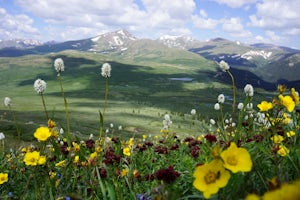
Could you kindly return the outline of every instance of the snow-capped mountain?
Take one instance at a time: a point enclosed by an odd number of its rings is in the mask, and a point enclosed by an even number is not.
[[[255,50],[251,50],[241,55],[241,59],[242,58],[249,60],[250,60],[256,57],[261,57],[265,59],[269,59],[271,57],[272,53],[272,51],[268,51],[260,50],[259,51]]]
[[[90,49],[88,49],[88,51],[97,52],[107,52],[119,50],[123,51],[127,49],[127,45],[132,41],[138,40],[137,39],[137,38],[130,34],[127,30],[122,29],[116,31],[107,33],[94,37],[89,40],[91,40],[93,44],[92,44]]]
[[[43,44],[43,43],[37,40],[31,39],[12,39],[10,40],[0,40],[0,49],[5,48],[9,48],[11,47],[23,49],[21,48],[29,48],[39,46]]]
[[[187,50],[196,46],[201,42],[190,36],[175,36],[165,35],[158,38],[157,41],[164,44],[169,47],[172,47],[179,48]]]

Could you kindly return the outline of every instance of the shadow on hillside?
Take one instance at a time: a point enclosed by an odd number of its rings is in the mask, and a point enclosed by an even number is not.
[[[31,79],[26,80],[22,81],[17,85],[19,86],[23,86],[32,85],[37,78],[40,78],[47,81],[57,80],[57,73],[54,68],[53,64],[55,59],[59,57],[63,59],[65,66],[65,71],[61,73],[63,78],[64,77],[71,77],[76,83],[76,78],[80,78],[82,75],[87,73],[85,69],[79,68],[83,65],[94,65],[98,64],[93,60],[84,58],[65,56],[67,55],[59,55],[54,58],[50,56],[49,57],[52,61],[52,65],[51,72],[53,73],[45,74],[38,74],[34,77]],[[101,65],[99,64],[98,69]]]
[[[260,88],[264,89],[268,91],[276,91],[277,89],[277,85],[282,84],[286,85],[289,88],[296,87],[294,88],[299,88],[300,86],[300,81],[293,81],[283,80],[279,80],[278,79],[276,83],[267,82],[255,75],[255,74],[245,70],[235,69],[237,68],[231,68],[230,71],[234,77],[235,81],[235,84],[237,88],[243,89],[246,84],[250,84],[255,88]],[[220,81],[221,82],[225,82],[229,84],[231,83],[231,79],[229,75],[225,73],[219,72],[221,73],[218,73],[217,77]]]

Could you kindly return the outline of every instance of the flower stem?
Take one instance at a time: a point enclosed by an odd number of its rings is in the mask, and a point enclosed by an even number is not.
[[[20,144],[21,136],[21,132],[18,124],[14,113],[10,105],[9,107],[10,113],[12,114],[15,125],[17,131],[18,137],[18,144]]]
[[[41,93],[41,96],[43,104],[44,109],[46,116],[46,120],[48,121],[49,120],[48,113],[46,107],[46,106],[44,98],[43,93]]]
[[[104,117],[106,109],[108,94],[108,78],[106,78],[105,94],[104,104],[103,113],[103,120],[104,118]]]
[[[67,140],[68,146],[71,146],[71,142],[70,129],[70,124],[68,112],[68,105],[65,95],[62,84],[62,80],[60,75],[58,75],[59,83],[60,81],[61,92],[64,99],[65,115],[66,115],[67,127]]]
[[[234,116],[236,103],[236,90],[234,78],[230,71],[227,71],[231,78],[232,82],[233,97],[232,110],[232,116],[231,114],[232,120],[234,120]],[[232,125],[229,126],[232,127]]]
[[[104,101],[104,105],[103,112],[102,114],[99,110],[100,118],[100,128],[99,133],[100,131],[100,138],[99,138],[101,141],[102,133],[103,133],[104,119],[106,109],[108,94],[108,78],[106,78],[105,94]]]

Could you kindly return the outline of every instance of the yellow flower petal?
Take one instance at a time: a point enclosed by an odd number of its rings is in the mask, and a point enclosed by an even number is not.
[[[249,153],[246,149],[242,148],[238,148],[234,142],[231,142],[230,147],[222,152],[221,154],[221,158],[223,159],[225,168],[228,169],[234,173],[241,171],[243,172],[247,172],[251,171],[252,167],[252,162],[251,157]]]

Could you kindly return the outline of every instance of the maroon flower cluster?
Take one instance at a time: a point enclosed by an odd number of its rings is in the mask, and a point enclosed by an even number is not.
[[[87,145],[85,146],[89,149],[92,149],[94,147],[95,141],[91,139],[87,140],[86,140],[85,144]]]
[[[205,134],[205,139],[211,143],[215,143],[217,140],[216,136],[211,134],[207,134],[206,136]]]
[[[122,158],[118,155],[116,155],[114,149],[111,147],[110,147],[105,151],[104,156],[103,164],[104,162],[107,166],[115,163],[119,163],[121,159]]]
[[[171,183],[175,181],[180,175],[177,171],[174,170],[173,166],[169,166],[169,167],[165,169],[161,169],[157,171],[154,173],[154,177],[158,180],[162,180],[166,183]]]
[[[190,155],[195,158],[197,158],[199,156],[200,152],[200,147],[197,145],[202,144],[202,142],[197,140],[196,139],[191,137],[188,137],[184,139],[185,140],[183,141],[188,143],[188,147],[190,148]]]

